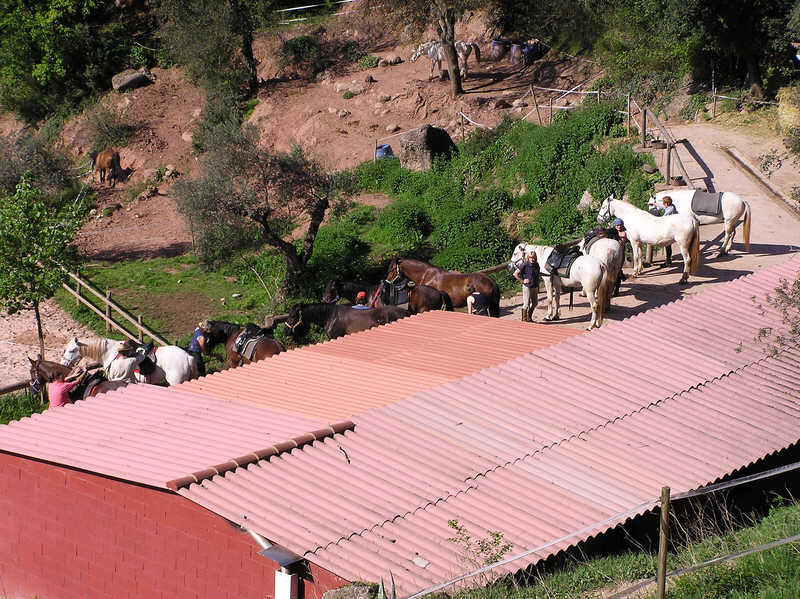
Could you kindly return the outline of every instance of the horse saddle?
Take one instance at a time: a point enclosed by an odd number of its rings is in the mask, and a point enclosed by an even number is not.
[[[714,217],[718,217],[722,215],[721,204],[722,193],[711,193],[697,190],[694,193],[691,200],[691,208],[694,213],[698,215],[705,215]]]
[[[588,255],[591,247],[597,240],[604,238],[619,240],[619,236],[617,230],[613,227],[607,229],[600,226],[598,226],[586,233],[583,240],[584,243],[583,248],[583,253]]]
[[[402,279],[396,283],[392,283],[384,280],[381,284],[380,298],[385,305],[389,305],[396,306],[402,304],[408,304],[410,296],[409,279]]]
[[[569,278],[569,273],[572,265],[576,259],[582,255],[580,250],[576,247],[567,248],[562,245],[557,245],[547,258],[546,265],[549,272],[563,278]]]
[[[98,370],[89,375],[88,379],[85,384],[81,399],[84,399],[91,396],[96,386],[101,383],[106,381],[107,379],[102,370]]]
[[[248,360],[252,361],[256,350],[260,343],[267,335],[264,329],[252,323],[248,323],[235,339],[232,347],[233,351]]]
[[[137,365],[137,369],[138,373],[144,376],[149,376],[155,370],[156,364],[155,348],[153,342],[145,344],[139,343],[128,339],[117,352],[121,355],[138,360]]]

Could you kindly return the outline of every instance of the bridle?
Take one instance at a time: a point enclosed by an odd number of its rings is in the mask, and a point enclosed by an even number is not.
[[[401,275],[400,265],[400,261],[399,260],[395,262],[395,275],[393,278],[389,279],[388,277],[390,273],[387,273],[387,282],[392,283],[394,283]]]
[[[32,391],[38,394],[42,389],[43,381],[40,374],[39,369],[39,362],[35,362],[33,367],[34,373],[35,378],[31,378],[29,381],[29,385]]]
[[[341,296],[339,292],[339,288],[338,284],[334,284],[334,289],[336,293],[336,297],[332,299],[324,300],[324,303],[333,304],[338,303],[338,302],[341,298]]]
[[[303,315],[302,311],[299,311],[299,317],[297,321],[294,325],[290,324],[287,321],[285,324],[291,331],[292,334],[294,334],[295,330],[302,322],[302,315]]]

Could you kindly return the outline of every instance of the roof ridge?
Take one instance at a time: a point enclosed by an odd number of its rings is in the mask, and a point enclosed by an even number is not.
[[[355,428],[355,422],[347,420],[332,424],[325,428],[303,434],[290,439],[250,453],[207,468],[166,482],[166,486],[173,491],[211,478],[216,475],[222,474],[250,464],[314,442]]]
[[[478,487],[477,479],[501,470],[563,444],[581,436],[602,429],[615,422],[620,421],[689,392],[757,365],[765,361],[775,361],[780,354],[786,353],[792,348],[786,348],[773,355],[767,355],[725,372],[690,386],[664,398],[652,402],[602,423],[573,434],[543,446],[533,451],[511,459],[468,477],[464,481],[467,485],[456,491],[426,502],[402,513],[386,518],[382,522],[374,524],[359,531],[355,531],[320,545],[311,550],[304,552],[304,555],[314,554],[340,542],[372,531],[398,519],[404,519],[408,516],[433,505],[448,501]]]

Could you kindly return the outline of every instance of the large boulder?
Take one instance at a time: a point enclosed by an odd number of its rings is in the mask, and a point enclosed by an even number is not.
[[[399,141],[400,149],[398,155],[401,165],[410,170],[423,171],[430,168],[434,159],[439,156],[445,156],[449,157],[456,147],[448,133],[443,129],[428,124],[401,135]]]
[[[129,69],[117,74],[112,77],[112,86],[114,90],[120,92],[129,90],[153,83],[156,77],[146,68],[142,68],[138,70]]]

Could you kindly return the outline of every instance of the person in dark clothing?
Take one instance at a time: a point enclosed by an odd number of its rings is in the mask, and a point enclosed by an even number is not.
[[[371,308],[367,304],[367,295],[365,291],[358,291],[356,298],[356,303],[351,308],[355,309],[363,310]]]
[[[211,328],[208,319],[200,322],[194,331],[189,346],[184,350],[194,357],[197,363],[198,371],[198,376],[206,376],[206,372],[202,353],[206,350],[206,344]]]
[[[616,230],[622,247],[623,256],[617,276],[613,296],[618,297],[619,293],[621,282],[627,278],[623,272],[623,267],[625,260],[627,237],[626,230],[623,219],[615,218],[613,222],[613,226]]]
[[[480,292],[474,292],[467,297],[467,313],[488,316],[489,298]]]
[[[540,273],[540,269],[534,252],[530,252],[525,260],[518,269],[514,271],[513,276],[523,284],[521,319],[524,322],[534,322],[533,318],[533,314],[538,301],[538,292]]]

